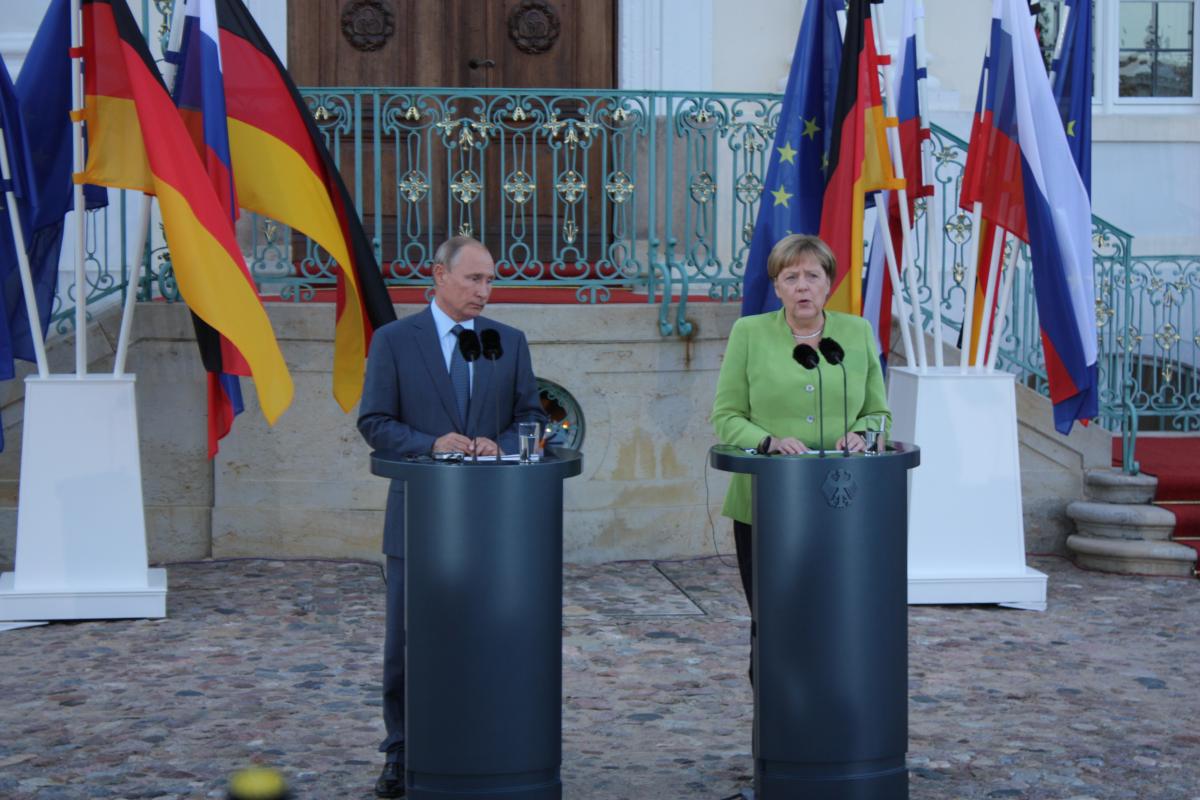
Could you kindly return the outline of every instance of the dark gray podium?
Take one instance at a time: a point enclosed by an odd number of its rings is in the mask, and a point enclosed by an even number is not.
[[[717,469],[753,476],[754,602],[757,636],[753,653],[755,718],[754,723],[755,793],[757,800],[893,800],[907,797],[907,471],[919,465],[919,449],[896,441],[880,455],[762,456],[724,445],[710,450],[710,463]]]
[[[372,473],[406,482],[406,787],[409,800],[475,800],[500,796],[514,800],[558,800],[561,796],[561,649],[563,480],[581,473],[582,459],[577,451],[550,448],[547,458],[534,464],[484,461],[452,464],[407,459],[380,451],[371,455]]]

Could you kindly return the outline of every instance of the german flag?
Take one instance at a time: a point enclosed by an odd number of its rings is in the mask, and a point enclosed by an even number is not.
[[[82,8],[85,73],[85,117],[89,147],[87,165],[79,181],[156,194],[181,296],[195,314],[227,338],[249,363],[265,418],[273,425],[291,403],[294,387],[269,322],[236,241],[230,217],[222,207],[189,134],[124,0],[84,0]]]
[[[234,181],[241,206],[302,231],[326,251],[338,265],[333,392],[342,410],[351,411],[361,396],[367,351],[373,330],[396,317],[372,249],[350,197],[309,110],[264,35],[240,0],[218,0],[218,22]]]
[[[832,249],[837,259],[838,271],[827,308],[856,315],[862,312],[863,226],[866,192],[903,188],[904,181],[896,178],[892,168],[886,136],[886,127],[896,125],[896,120],[884,117],[879,81],[879,68],[885,61],[876,51],[870,11],[871,0],[850,0],[838,82],[833,131],[828,160],[828,178],[822,210],[820,236]]]

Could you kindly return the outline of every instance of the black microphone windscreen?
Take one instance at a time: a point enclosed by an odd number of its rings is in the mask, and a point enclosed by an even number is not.
[[[481,331],[480,336],[482,348],[482,354],[484,358],[491,360],[499,359],[503,354],[503,350],[501,342],[501,338],[497,330],[489,328]]]
[[[828,363],[834,366],[841,364],[845,357],[845,353],[842,347],[836,341],[831,338],[822,338],[818,345],[821,353],[825,358]]]
[[[820,359],[816,351],[810,345],[804,344],[798,344],[793,351],[793,359],[805,369],[814,369],[819,365]]]
[[[458,335],[458,344],[459,350],[464,360],[469,363],[478,359],[481,353],[481,344],[478,336],[473,330],[464,328]]]

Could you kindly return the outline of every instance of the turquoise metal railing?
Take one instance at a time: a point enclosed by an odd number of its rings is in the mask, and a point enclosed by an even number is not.
[[[501,89],[315,88],[301,91],[354,196],[389,286],[425,288],[433,250],[447,235],[464,231],[482,239],[496,254],[501,286],[572,288],[578,303],[609,303],[618,291],[655,306],[662,335],[690,335],[689,302],[737,301],[781,98],[767,94]],[[1102,385],[1100,423],[1133,434],[1132,420],[1171,429],[1200,429],[1200,398],[1197,394],[1196,256],[1132,259],[1132,236],[1094,217],[1094,248]],[[948,337],[956,337],[966,295],[964,265],[975,242],[969,215],[957,208],[966,143],[941,129],[933,130],[936,196],[918,203],[918,291],[929,330],[935,322],[928,272],[932,262],[944,275],[937,315]],[[271,221],[246,214],[238,225],[248,263],[262,293],[298,303],[316,298],[335,281],[329,257],[309,240]],[[1019,253],[1011,314],[1002,329],[999,363],[1043,395],[1048,389],[1026,252]],[[125,227],[109,219],[123,208],[91,215],[88,251],[94,262],[88,297],[117,293],[125,286]],[[138,289],[144,298],[178,299],[158,226]],[[56,305],[56,324],[67,327],[73,289],[69,285]],[[930,242],[924,218],[936,214],[935,241]]]
[[[86,301],[89,306],[100,303],[113,296],[123,297],[128,278],[129,259],[125,258],[125,244],[118,231],[114,237],[114,227],[109,223],[124,219],[124,199],[122,196],[115,205],[86,212],[85,217],[84,253],[86,288]],[[66,333],[74,329],[74,311],[77,292],[72,273],[70,283],[65,283],[65,273],[60,273],[60,280],[50,308],[49,335]]]
[[[1135,389],[1133,401],[1145,430],[1200,431],[1200,386],[1197,375],[1200,361],[1200,256],[1176,256],[1133,257],[1125,289],[1128,296],[1138,298],[1129,311],[1118,341],[1133,357],[1132,367]]]

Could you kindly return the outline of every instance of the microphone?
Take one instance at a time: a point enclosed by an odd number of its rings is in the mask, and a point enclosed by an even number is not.
[[[503,354],[503,350],[501,342],[501,338],[497,330],[490,328],[481,331],[480,336],[483,357],[491,361],[499,359]]]
[[[494,412],[494,425],[496,449],[495,460],[499,461],[501,457],[499,445],[499,419],[498,404],[499,400],[497,388],[494,383],[495,363],[503,354],[501,338],[497,330],[489,328],[481,331],[480,335],[482,351],[482,356],[490,362],[490,372],[493,380]]]
[[[479,338],[473,329],[463,328],[458,335],[458,348],[464,360],[468,365],[477,360],[481,354],[481,346]],[[464,418],[464,436],[466,432],[467,421]],[[472,453],[472,461],[477,460],[477,456]]]
[[[471,329],[463,328],[459,334],[458,339],[458,344],[459,350],[463,358],[468,364],[478,360],[482,352],[480,340],[477,334]]]
[[[819,350],[829,364],[841,367],[843,378],[843,420],[844,424],[843,447],[843,457],[849,457],[848,436],[849,431],[848,426],[847,374],[844,363],[845,354],[844,350],[834,339],[826,337],[821,339],[818,345]]]
[[[823,432],[823,378],[819,369],[820,357],[814,349],[808,344],[798,344],[793,351],[793,359],[802,367],[807,370],[816,369],[819,383],[819,409],[818,414],[820,446],[820,458],[825,456]]]

